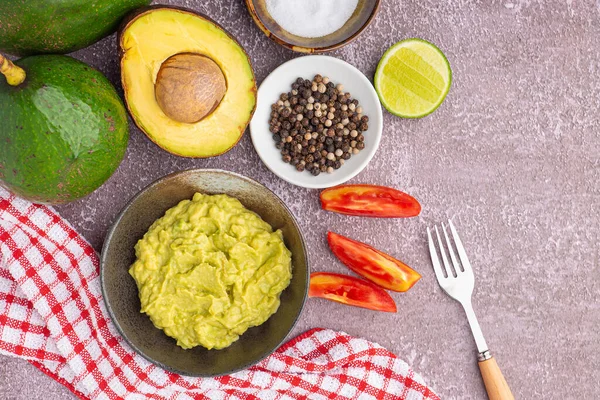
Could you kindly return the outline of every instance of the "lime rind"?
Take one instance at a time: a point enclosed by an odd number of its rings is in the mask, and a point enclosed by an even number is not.
[[[389,48],[383,55],[378,64],[374,78],[374,85],[381,102],[384,107],[392,114],[404,118],[422,118],[432,113],[439,107],[446,97],[450,89],[452,81],[452,72],[450,64],[442,51],[435,45],[425,40],[417,38],[409,38],[396,43]],[[388,65],[388,60],[400,50],[399,48],[408,48],[410,44],[415,42],[423,44],[440,56],[442,63],[447,69],[446,71],[448,76],[445,80],[445,87],[442,88],[437,101],[433,102],[431,106],[422,112],[414,113],[407,113],[398,110],[390,103],[392,99],[386,99],[381,88],[380,83],[383,78],[384,67]],[[418,85],[418,82],[411,82],[410,85],[415,89],[414,84]],[[438,86],[431,82],[436,89]],[[432,86],[425,88],[431,90]],[[432,68],[428,63],[427,67]],[[426,95],[430,95],[429,91]],[[410,95],[405,96],[410,98]]]

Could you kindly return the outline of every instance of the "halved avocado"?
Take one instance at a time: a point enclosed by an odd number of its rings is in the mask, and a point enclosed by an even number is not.
[[[256,85],[250,60],[241,45],[223,28],[209,18],[191,10],[164,6],[155,6],[142,9],[127,18],[122,27],[119,38],[121,53],[121,75],[127,106],[137,126],[157,145],[174,154],[187,157],[209,157],[221,154],[232,148],[242,136],[253,114],[256,104]]]

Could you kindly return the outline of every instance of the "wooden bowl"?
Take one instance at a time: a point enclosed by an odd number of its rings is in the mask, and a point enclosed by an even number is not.
[[[308,255],[302,234],[293,214],[275,194],[258,182],[228,171],[204,169],[198,169],[174,173],[158,180],[144,189],[129,202],[115,221],[106,238],[101,257],[101,283],[103,295],[108,311],[119,332],[133,349],[150,361],[167,370],[184,375],[206,377],[228,374],[250,367],[269,355],[281,345],[297,321],[306,299],[309,280]],[[200,346],[185,350],[177,346],[176,341],[154,326],[147,315],[140,313],[140,302],[135,282],[128,272],[130,266],[135,260],[134,246],[155,220],[163,216],[166,210],[178,204],[181,200],[190,199],[197,192],[212,194],[227,194],[240,200],[244,206],[258,214],[275,229],[281,229],[286,245],[292,252],[292,279],[289,287],[282,292],[280,308],[264,324],[251,328],[229,347],[221,350],[208,350]]]
[[[269,38],[282,46],[297,52],[306,53],[320,53],[333,50],[344,46],[352,41],[362,33],[375,17],[379,8],[380,0],[359,0],[356,8],[350,19],[346,22],[342,28],[326,36],[314,38],[307,38],[291,34],[285,30],[275,22],[267,10],[266,4],[266,0],[245,0],[248,9],[255,23]]]

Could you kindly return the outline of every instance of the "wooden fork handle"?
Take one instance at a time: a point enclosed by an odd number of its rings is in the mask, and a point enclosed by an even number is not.
[[[490,358],[478,362],[480,371],[483,379],[488,396],[490,400],[514,400],[514,397],[494,358],[490,356]]]

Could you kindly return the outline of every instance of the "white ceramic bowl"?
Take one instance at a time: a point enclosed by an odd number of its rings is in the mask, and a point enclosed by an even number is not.
[[[255,148],[261,159],[272,172],[282,179],[293,184],[308,188],[326,188],[341,184],[351,179],[363,170],[376,152],[381,138],[383,121],[381,105],[375,89],[369,80],[358,69],[344,61],[328,56],[312,55],[293,59],[283,64],[273,71],[262,83],[258,91],[257,107],[250,124],[251,137]],[[322,173],[316,177],[307,171],[299,172],[290,164],[283,162],[280,152],[276,147],[269,128],[271,105],[278,100],[281,93],[290,91],[292,83],[299,77],[306,79],[312,79],[317,73],[328,77],[336,84],[340,83],[344,85],[344,91],[349,93],[358,100],[363,109],[363,114],[369,117],[369,129],[364,133],[365,139],[365,149],[353,156],[339,169],[331,173]]]

